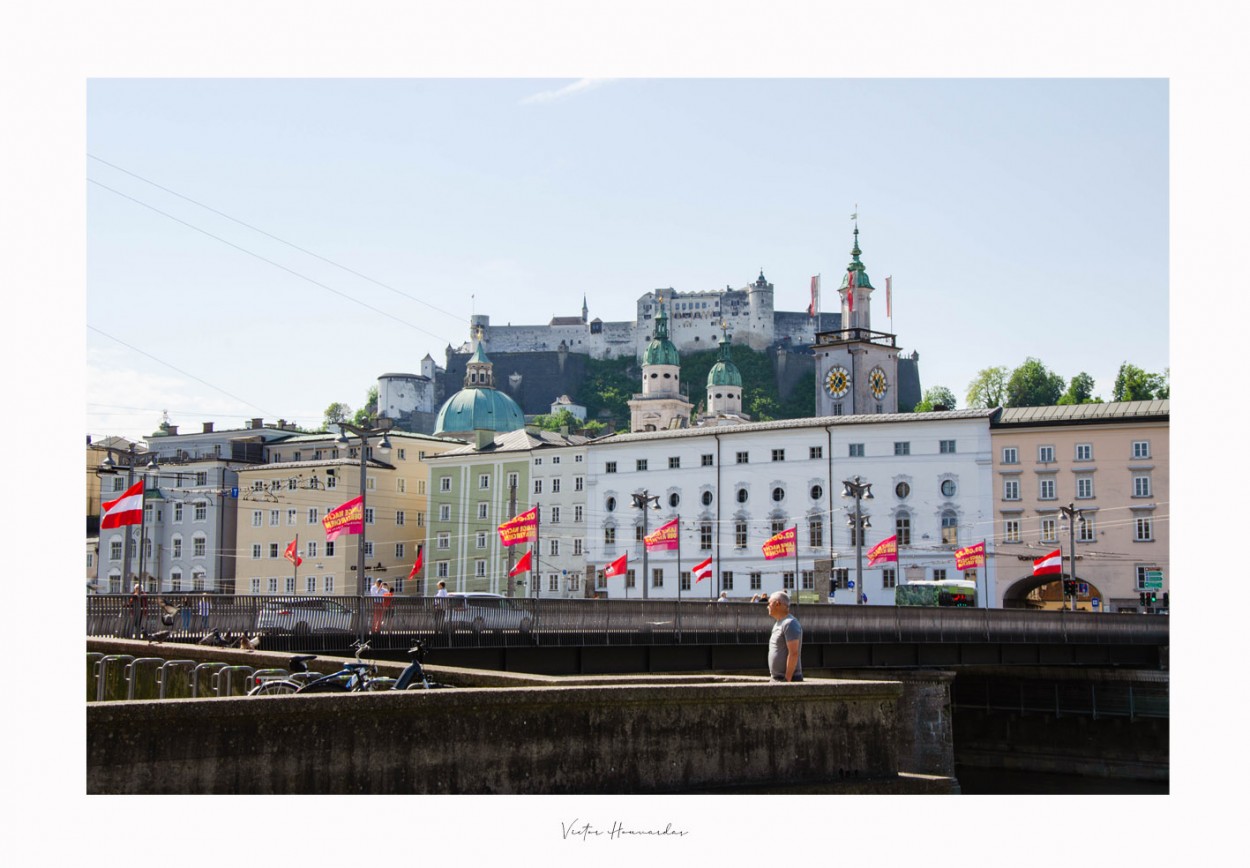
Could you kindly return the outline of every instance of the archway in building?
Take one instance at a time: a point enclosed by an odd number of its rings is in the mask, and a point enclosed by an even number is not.
[[[1066,607],[1062,591],[1062,581],[1071,577],[1065,573],[1061,575],[1052,575],[1037,577],[1030,574],[1011,580],[1003,595],[1003,608],[1009,609],[1059,610]],[[1079,576],[1075,577],[1078,583],[1084,583],[1085,590],[1077,595],[1076,605],[1077,611],[1094,611],[1092,600],[1097,599],[1105,601],[1105,597],[1096,586]]]

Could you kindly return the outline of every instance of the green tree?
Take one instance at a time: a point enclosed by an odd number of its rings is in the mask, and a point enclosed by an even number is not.
[[[1081,372],[1071,379],[1067,391],[1056,402],[1060,405],[1076,405],[1090,403],[1101,403],[1103,399],[1092,396],[1095,382],[1092,376],[1085,372]]]
[[[376,384],[367,390],[365,406],[357,410],[353,419],[353,424],[362,427],[370,427],[377,417],[379,393]]]
[[[576,433],[582,429],[583,424],[568,408],[562,408],[557,414],[545,414],[534,417],[533,424],[543,430],[555,432],[559,431],[563,428],[570,433]]]
[[[942,386],[934,386],[926,390],[921,401],[913,407],[913,412],[928,412],[940,407],[946,410],[952,410],[956,408],[956,399],[953,392],[949,388]]]
[[[1114,384],[1112,397],[1113,401],[1132,401],[1162,399],[1168,398],[1170,393],[1170,368],[1165,370],[1163,374],[1149,373],[1125,361],[1120,367]]]
[[[985,409],[1004,406],[1007,392],[1008,369],[1002,365],[982,369],[968,386],[966,396],[966,405],[972,409]]]
[[[1012,372],[1008,380],[1005,407],[1051,406],[1057,402],[1064,390],[1064,382],[1062,377],[1048,370],[1040,360],[1030,357]]]
[[[347,404],[339,402],[333,402],[328,406],[324,412],[323,430],[328,429],[334,425],[348,420],[351,409]]]

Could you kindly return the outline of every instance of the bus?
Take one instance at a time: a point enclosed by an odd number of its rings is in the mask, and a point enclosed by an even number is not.
[[[915,581],[900,585],[895,588],[895,605],[902,606],[943,607],[976,607],[976,586],[974,582],[961,580],[940,580],[938,581]]]

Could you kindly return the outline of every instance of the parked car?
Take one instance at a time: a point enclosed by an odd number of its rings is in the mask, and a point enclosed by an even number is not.
[[[449,630],[471,630],[475,633],[487,631],[516,630],[526,634],[531,630],[533,621],[531,612],[521,606],[515,601],[498,594],[482,592],[454,592],[436,600],[437,610]]]
[[[257,617],[256,630],[274,633],[293,633],[299,635],[314,633],[349,633],[353,631],[353,614],[351,610],[330,599],[309,597],[267,600],[262,603]]]

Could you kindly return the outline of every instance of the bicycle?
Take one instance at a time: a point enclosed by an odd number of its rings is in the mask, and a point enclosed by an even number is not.
[[[354,642],[356,662],[344,664],[342,670],[302,683],[294,678],[267,680],[250,690],[248,696],[285,695],[294,693],[359,692],[382,690],[434,689],[447,686],[428,680],[421,663],[425,653],[425,644],[419,640],[407,653],[411,661],[396,680],[376,678],[377,665],[360,659],[370,648],[368,642]],[[289,665],[292,675],[308,672],[307,662],[316,659],[316,655],[299,655],[290,658]]]

